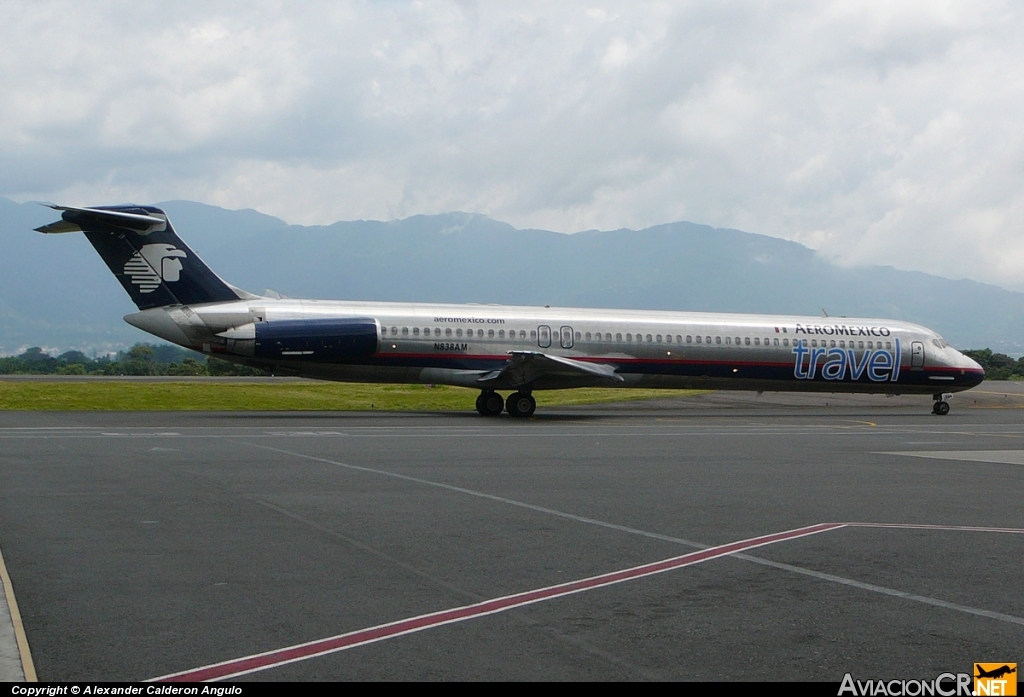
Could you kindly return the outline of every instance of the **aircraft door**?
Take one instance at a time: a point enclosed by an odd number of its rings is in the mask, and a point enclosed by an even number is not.
[[[551,330],[549,326],[545,325],[540,325],[538,328],[538,345],[542,348],[547,348],[551,346]]]
[[[923,342],[917,341],[911,342],[911,365],[912,369],[921,369],[924,367],[925,355]]]
[[[562,348],[573,348],[573,331],[571,327],[567,326],[562,326],[560,329],[560,344]]]

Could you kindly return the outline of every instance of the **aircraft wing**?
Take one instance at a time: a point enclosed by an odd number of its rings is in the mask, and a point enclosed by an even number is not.
[[[512,351],[508,362],[504,368],[483,375],[476,381],[482,386],[497,383],[509,384],[513,387],[528,385],[539,377],[557,376],[566,377],[583,377],[594,378],[612,383],[625,381],[610,365],[586,362],[540,352],[524,351]]]

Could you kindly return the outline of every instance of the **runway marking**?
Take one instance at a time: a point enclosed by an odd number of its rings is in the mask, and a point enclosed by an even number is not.
[[[259,444],[237,440],[239,444],[266,450],[356,471],[371,473],[464,494],[571,520],[627,533],[689,546],[705,550],[709,545],[616,524],[499,496],[480,491],[374,468],[365,467]]]
[[[987,618],[1024,626],[1024,618],[949,602],[744,554],[744,551],[848,527],[940,530],[1024,534],[1024,529],[991,527],[852,522],[848,523],[824,523],[752,538],[618,571],[423,615],[317,640],[153,678],[148,681],[189,682],[224,680],[326,655],[445,625],[456,623],[690,566],[726,556],[886,595]]]
[[[537,603],[625,582],[697,564],[746,550],[842,528],[843,524],[827,523],[809,526],[739,541],[655,562],[579,580],[497,598],[483,602],[419,616],[330,637],[155,678],[150,681],[206,681],[232,678],[436,627],[494,614]]]
[[[37,678],[27,639],[16,600],[14,594],[12,582],[8,573],[3,559],[2,552],[0,552],[0,583],[3,587],[7,606],[21,665],[21,674],[16,676],[4,676],[4,679],[16,681],[20,679],[29,682],[37,682]]]
[[[479,491],[387,471],[364,467],[258,444],[237,441],[251,447],[269,450],[344,468],[386,476],[482,498],[595,526],[700,549],[709,549],[707,544],[621,525],[544,507]],[[1012,618],[1005,621],[1021,623],[1011,616],[980,609],[957,605],[936,599],[919,596],[900,591],[797,567],[779,566],[774,562],[744,555],[734,555],[745,560],[798,572],[810,576],[909,600],[997,619]],[[842,524],[847,527],[869,527],[903,529],[959,530],[981,532],[1018,533],[1023,531],[1011,528],[995,528],[917,524],[900,524],[850,522]]]
[[[844,524],[848,527],[867,527],[880,528],[903,529],[939,530],[948,531],[991,532],[999,533],[1018,534],[1024,534],[1024,529],[1014,528],[988,527],[966,526],[933,525],[929,524],[904,524],[851,522]]]
[[[737,554],[733,557],[755,563],[856,588],[964,613],[1024,626],[1024,618],[949,602],[929,597],[867,583],[843,577],[744,554]],[[882,527],[903,527],[901,526],[878,526]]]
[[[985,394],[1006,396],[1019,397],[1024,397],[1024,393],[1011,393],[991,391],[977,390],[971,390],[971,394]]]
[[[876,454],[897,455],[921,458],[947,460],[955,460],[1001,464],[1024,465],[1024,450],[983,450],[961,451],[946,450],[938,451],[891,451],[881,452]]]

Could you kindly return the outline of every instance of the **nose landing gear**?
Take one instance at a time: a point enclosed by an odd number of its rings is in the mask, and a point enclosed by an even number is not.
[[[944,394],[937,394],[933,396],[934,402],[932,412],[932,414],[939,415],[946,415],[949,413],[950,407],[949,403],[943,400]]]

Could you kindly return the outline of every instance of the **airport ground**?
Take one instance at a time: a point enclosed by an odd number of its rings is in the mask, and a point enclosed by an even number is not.
[[[933,678],[941,672],[969,672],[976,661],[1020,662],[1024,636],[1024,584],[1020,572],[1024,538],[1024,392],[1018,383],[988,383],[954,398],[949,416],[932,416],[929,398],[725,393],[617,404],[548,408],[529,420],[481,417],[470,411],[438,413],[226,412],[0,412],[0,546],[40,680],[141,680],[181,672],[192,678],[242,673],[245,680],[807,680]]]

